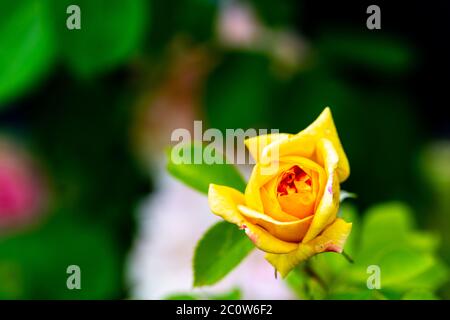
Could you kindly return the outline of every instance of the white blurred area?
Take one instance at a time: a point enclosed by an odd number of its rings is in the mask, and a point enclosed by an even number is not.
[[[204,83],[207,75],[217,62],[217,58],[206,45],[193,46],[181,35],[168,47],[167,62],[163,69],[164,74],[151,75],[147,78],[153,79],[138,101],[134,137],[134,141],[145,166],[151,163],[155,165],[149,169],[154,180],[154,191],[140,206],[138,214],[138,230],[133,249],[129,256],[127,277],[132,299],[161,299],[173,294],[199,292],[206,296],[208,293],[223,294],[237,288],[241,291],[243,299],[291,299],[295,298],[283,280],[274,278],[274,269],[264,258],[264,253],[256,249],[235,269],[215,286],[193,289],[192,257],[198,240],[202,237],[203,233],[219,219],[209,210],[206,196],[185,186],[170,176],[165,168],[164,148],[171,144],[170,138],[173,130],[180,128],[186,128],[192,132],[194,120],[203,119],[201,103]],[[286,72],[300,66],[308,47],[301,38],[287,30],[271,30],[261,23],[250,6],[235,1],[223,1],[217,22],[217,42],[225,49],[254,50],[271,57],[276,65]]]
[[[185,186],[170,176],[161,168],[160,175],[157,180],[157,191],[150,196],[141,206],[139,216],[139,230],[134,249],[129,259],[129,281],[133,299],[161,299],[173,294],[194,292],[222,294],[238,287],[241,291],[243,299],[295,299],[291,292],[281,278],[275,279],[273,267],[265,260],[263,252],[255,250],[234,270],[216,285],[193,290],[192,258],[196,244],[206,230],[220,219],[211,213],[208,207],[206,196]]]

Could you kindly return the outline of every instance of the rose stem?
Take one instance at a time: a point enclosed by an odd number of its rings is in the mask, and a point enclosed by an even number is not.
[[[308,262],[306,262],[304,268],[304,270],[306,273],[308,275],[319,283],[319,285],[323,288],[325,292],[328,292],[328,288],[326,283],[323,280],[315,271]]]

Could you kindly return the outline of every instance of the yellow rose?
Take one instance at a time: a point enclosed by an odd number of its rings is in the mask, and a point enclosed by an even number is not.
[[[328,106],[311,125],[297,134],[272,134],[259,136],[247,139],[245,143],[256,162],[244,194],[230,187],[211,184],[208,193],[208,202],[213,213],[240,227],[258,248],[266,252],[266,258],[284,277],[299,263],[318,253],[330,251],[341,253],[352,226],[337,216],[340,199],[340,183],[348,178],[350,171],[348,160],[340,142],[330,110]],[[269,173],[266,167],[275,165],[277,169]]]

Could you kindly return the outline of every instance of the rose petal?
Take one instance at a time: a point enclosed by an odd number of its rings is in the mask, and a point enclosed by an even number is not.
[[[301,262],[306,260],[318,253],[331,251],[341,253],[347,238],[351,231],[352,225],[339,218],[326,228],[322,234],[311,241],[306,243],[301,243],[295,251],[287,254],[275,254],[269,253],[265,255],[266,260],[273,265],[280,274],[284,277],[297,265]]]
[[[220,185],[210,184],[208,194],[208,200],[209,206],[212,212],[217,215],[221,217],[225,220],[234,224],[241,226],[245,221],[237,208],[237,205],[245,204],[245,199],[243,194],[237,190],[229,187]]]
[[[288,165],[279,165],[277,171],[269,174],[265,174],[263,166],[260,164],[256,164],[253,169],[245,191],[245,200],[247,205],[253,209],[260,212],[264,212],[264,209],[260,191],[262,187],[281,172],[288,169]]]
[[[283,156],[290,155],[295,155],[310,158],[314,157],[314,152],[317,144],[320,139],[325,138],[332,142],[338,156],[337,174],[340,182],[342,182],[347,179],[350,173],[350,169],[347,157],[344,151],[335,126],[330,109],[327,107],[313,123],[296,135],[292,136],[287,139],[281,139],[265,147],[261,156],[261,162],[269,161],[270,158],[274,152],[278,153],[279,159],[283,160]]]
[[[264,213],[268,215],[274,219],[278,221],[285,222],[296,221],[300,219],[287,213],[283,211],[278,201],[276,192],[274,191],[276,187],[272,187],[271,185],[276,183],[276,181],[270,182],[260,189],[260,193],[262,202],[263,203]]]
[[[306,172],[312,179],[312,192],[311,194],[314,198],[312,204],[302,204],[300,199],[296,198],[302,195],[293,194],[290,196],[277,197],[278,177],[271,179],[261,190],[261,196],[264,208],[264,212],[270,215],[277,220],[282,221],[291,221],[293,220],[288,218],[293,216],[298,219],[304,218],[314,212],[319,204],[326,183],[326,174],[324,169],[315,162],[309,159],[303,157],[293,156],[283,157],[283,162],[280,163],[281,171],[287,170],[296,165]],[[290,197],[295,199],[292,199],[293,203],[289,206]]]
[[[248,236],[255,245],[257,247],[263,251],[274,254],[285,254],[294,251],[298,248],[298,244],[281,240],[273,236],[268,232],[262,228],[251,223],[246,223],[243,227],[247,236]]]
[[[252,155],[256,162],[259,162],[263,151],[266,146],[271,144],[274,142],[287,139],[294,135],[281,133],[279,134],[273,134],[261,135],[250,138],[245,140],[244,142],[250,153]]]
[[[279,202],[284,211],[301,219],[305,218],[314,214],[315,201],[315,197],[312,193],[308,193],[304,194],[300,193],[292,193],[292,194],[281,196],[278,199]]]
[[[302,135],[298,134],[291,136],[287,139],[280,140],[273,143],[264,148],[263,152],[260,158],[260,162],[266,164],[271,161],[278,160],[282,161],[284,156],[291,155],[299,156],[307,158],[311,158],[314,154],[315,149],[316,141],[314,137],[310,135]]]
[[[289,242],[300,242],[306,233],[313,217],[311,216],[304,219],[290,222],[282,222],[274,220],[273,218],[242,205],[237,205],[238,209],[245,218],[252,223],[262,227],[266,230],[272,235],[279,239]]]
[[[336,170],[338,163],[338,156],[333,144],[327,139],[321,139],[318,143],[317,155],[322,159],[325,165],[325,171],[327,178],[326,186],[318,206],[317,207],[313,220],[309,229],[302,242],[308,242],[317,236],[328,225],[335,219],[339,206],[339,196],[340,186]]]
[[[244,195],[238,191],[232,188],[218,185],[210,184],[208,195],[208,202],[212,212],[227,221],[235,224],[244,229],[246,234],[258,248],[266,252],[275,253],[287,253],[295,250],[298,246],[298,244],[285,241],[278,239],[262,228],[255,225],[244,218],[236,206],[244,204]]]

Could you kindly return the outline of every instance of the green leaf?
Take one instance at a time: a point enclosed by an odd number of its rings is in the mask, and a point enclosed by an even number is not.
[[[363,226],[361,232],[361,254],[360,258],[364,260],[372,257],[380,251],[386,249],[386,247],[396,247],[408,242],[408,235],[411,231],[413,226],[413,221],[412,214],[409,208],[403,204],[398,202],[393,202],[391,203],[385,203],[371,207],[366,213]]]
[[[194,279],[194,286],[200,286],[211,285],[219,281],[237,266],[250,252],[254,248],[253,244],[244,233],[235,226],[229,223],[223,221],[216,224],[207,231],[199,242],[195,251],[193,263]]]
[[[416,279],[435,266],[436,260],[432,255],[426,254],[410,248],[400,247],[396,248],[388,248],[378,253],[371,258],[363,261],[358,260],[355,264],[342,272],[339,279],[341,283],[353,283],[361,287],[366,286],[366,281],[370,275],[367,271],[368,266],[375,265],[380,268],[381,285],[381,289],[395,290],[400,291],[419,287],[420,285],[413,280]]]
[[[355,264],[349,264],[342,256],[331,253],[324,253],[313,257],[310,261],[311,266],[315,271],[327,284],[330,289],[330,293],[327,299],[401,299],[406,292],[413,290],[423,290],[432,292],[440,288],[448,278],[448,271],[446,265],[436,257],[435,253],[439,244],[439,238],[433,233],[418,231],[413,229],[414,223],[410,209],[404,204],[396,202],[378,204],[370,208],[364,216],[362,227],[357,221],[357,216],[354,207],[345,203],[341,207],[341,215],[347,221],[353,222],[353,229],[344,249],[355,259]],[[366,283],[370,275],[367,270],[369,265],[376,265],[380,267],[381,285],[381,290],[369,290]]]
[[[109,71],[125,62],[139,49],[144,38],[145,27],[149,20],[149,7],[145,0],[131,0],[127,1],[115,0],[102,0],[98,1],[82,0],[54,0],[56,30],[60,31],[59,36],[62,57],[72,71],[82,77],[88,77]],[[69,16],[66,12],[66,8],[70,5],[79,5],[81,13],[81,30],[70,30],[66,28],[66,20]]]
[[[327,300],[381,300],[386,298],[377,290],[361,289],[346,289],[348,290],[336,292],[331,294],[327,297]]]
[[[163,300],[199,300],[199,297],[194,294],[182,293],[178,293],[180,294],[176,294],[170,295],[164,298]]]
[[[425,290],[436,290],[440,288],[449,278],[448,276],[449,274],[447,266],[441,261],[438,259],[434,265],[412,279],[409,283],[410,284],[409,288],[413,288]]]
[[[411,232],[408,236],[408,241],[410,245],[418,250],[425,252],[436,252],[439,246],[440,242],[440,238],[437,234],[430,232]]]
[[[400,248],[386,253],[380,257],[376,264],[380,265],[381,273],[381,279],[382,287],[402,287],[406,285],[414,285],[413,283],[409,283],[410,280],[424,272],[430,268],[435,264],[435,260],[431,255],[427,255],[407,248]]]
[[[240,289],[236,288],[232,290],[231,291],[219,294],[212,294],[190,293],[181,293],[173,294],[168,296],[163,300],[240,300],[242,295]]]
[[[235,166],[231,164],[227,164],[223,155],[218,154],[222,160],[222,164],[208,164],[204,163],[198,164],[194,164],[192,160],[190,164],[181,163],[180,159],[181,155],[176,153],[173,147],[168,153],[168,160],[167,169],[173,176],[189,186],[203,193],[207,193],[211,183],[232,187],[243,192],[246,186],[245,182]],[[205,149],[203,145],[199,143],[193,143],[191,144],[185,144],[182,149],[183,152],[190,152],[192,158],[197,154],[203,155]]]
[[[439,299],[433,292],[425,290],[412,290],[408,292],[402,297],[402,300],[439,300]]]
[[[344,268],[343,262],[335,257],[326,254],[320,255],[315,259],[311,260],[316,270],[323,270],[324,274],[333,276],[331,280],[336,279],[336,286],[346,287],[351,284],[361,289],[365,287],[368,277],[367,268],[370,264],[379,266],[381,271],[381,288],[386,297],[395,297],[400,298],[406,290],[417,289],[425,289],[434,290],[444,283],[447,277],[447,270],[432,253],[437,249],[439,240],[434,234],[425,232],[415,231],[413,227],[414,223],[410,209],[402,203],[392,202],[378,205],[371,208],[367,211],[360,234],[361,241],[356,238],[349,238],[345,249],[351,253],[355,260],[354,265],[348,265]],[[358,236],[359,232],[355,229],[351,236]],[[346,207],[345,212],[350,212]]]
[[[22,1],[2,1],[0,7],[0,108],[9,100],[16,97],[37,82],[48,69],[53,61],[54,51],[54,36],[51,26],[47,1],[35,0],[26,0]]]
[[[242,294],[240,290],[237,288],[234,289],[228,292],[221,294],[211,295],[210,294],[209,299],[214,300],[239,300],[242,298]]]

